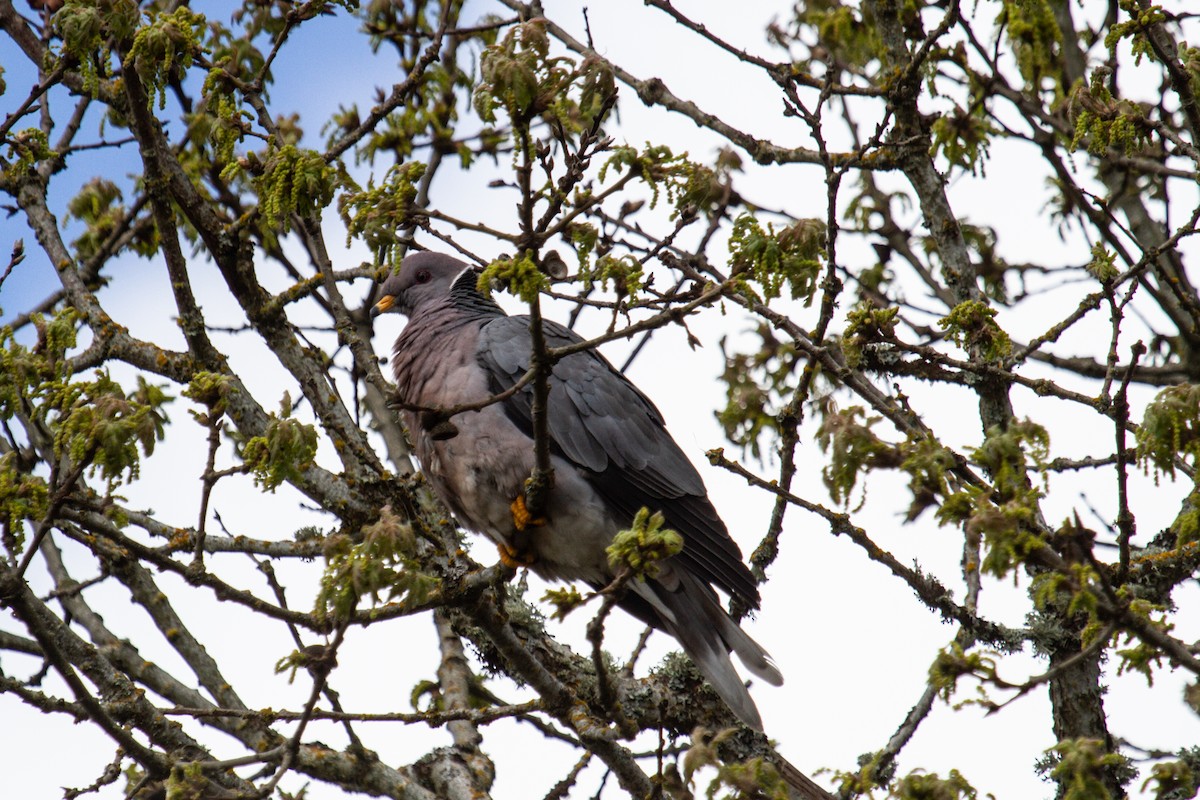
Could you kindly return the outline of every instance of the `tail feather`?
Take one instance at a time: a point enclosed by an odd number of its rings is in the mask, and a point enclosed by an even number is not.
[[[730,655],[732,649],[751,672],[773,685],[781,685],[783,678],[767,653],[727,615],[720,605],[716,594],[711,588],[682,570],[676,570],[674,577],[678,579],[666,582],[634,583],[632,589],[657,612],[659,625],[676,639],[725,703],[745,725],[762,732],[761,718],[741,676],[734,669]],[[669,589],[665,583],[674,584]]]
[[[736,653],[743,665],[758,677],[774,686],[781,686],[784,680],[782,674],[767,651],[752,638],[717,605],[711,618],[719,629],[722,638],[732,651]]]

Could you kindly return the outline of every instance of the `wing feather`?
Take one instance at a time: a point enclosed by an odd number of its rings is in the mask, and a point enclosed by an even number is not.
[[[596,352],[585,351],[566,357],[554,366],[550,380],[548,423],[552,450],[588,473],[588,479],[620,517],[631,520],[642,506],[663,512],[669,526],[684,535],[685,547],[675,560],[691,574],[758,607],[758,590],[752,576],[741,560],[741,553],[708,499],[700,475],[668,433],[659,410],[630,382]],[[481,328],[476,354],[479,364],[486,370],[492,391],[498,393],[511,387],[527,371],[532,349],[528,317],[498,317]],[[531,385],[502,403],[507,416],[532,437]],[[548,321],[544,329],[549,346],[559,347],[581,341],[573,331]]]

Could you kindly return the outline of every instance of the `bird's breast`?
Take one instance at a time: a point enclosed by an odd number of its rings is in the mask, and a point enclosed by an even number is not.
[[[508,418],[500,402],[451,416],[448,427],[440,424],[441,418],[415,409],[441,409],[484,401],[492,395],[485,373],[474,359],[478,331],[459,330],[455,336],[423,337],[420,333],[398,340],[393,363],[400,398],[407,408],[401,413],[411,436],[415,454],[431,487],[464,526],[512,547],[517,535],[510,506],[520,493],[534,466],[534,441]],[[534,552],[534,570],[545,578],[608,583],[610,573],[605,550],[617,531],[631,522],[616,519],[588,479],[586,471],[557,456],[551,456],[556,479],[550,493],[545,525],[527,527],[521,542]]]

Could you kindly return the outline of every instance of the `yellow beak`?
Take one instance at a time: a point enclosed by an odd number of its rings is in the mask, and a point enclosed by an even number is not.
[[[379,299],[372,309],[371,315],[374,316],[387,312],[395,303],[395,295],[385,295]]]

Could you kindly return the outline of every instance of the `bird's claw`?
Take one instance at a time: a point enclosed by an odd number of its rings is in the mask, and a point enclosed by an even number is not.
[[[529,552],[523,552],[500,542],[497,547],[499,553],[500,561],[507,567],[514,570],[524,567],[530,567],[536,560],[536,556]]]
[[[533,518],[526,506],[523,494],[519,494],[516,498],[510,505],[514,525],[517,531],[523,531],[528,527],[532,526],[537,527],[544,526],[547,521],[545,517]]]

